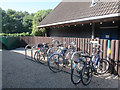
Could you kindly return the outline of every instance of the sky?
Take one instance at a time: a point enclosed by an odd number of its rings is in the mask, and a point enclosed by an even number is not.
[[[3,10],[12,9],[18,11],[24,11],[22,12],[27,11],[30,13],[35,13],[40,10],[54,9],[62,0],[0,0],[0,6]]]

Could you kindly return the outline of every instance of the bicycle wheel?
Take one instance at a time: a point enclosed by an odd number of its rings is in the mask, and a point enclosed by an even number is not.
[[[97,68],[97,72],[98,74],[102,74],[106,73],[109,69],[109,61],[105,59],[100,59],[98,62]]]
[[[84,66],[84,64],[82,63],[76,63],[73,65],[73,69],[71,71],[71,79],[72,83],[76,85],[80,83],[81,79],[81,71]]]
[[[57,48],[55,47],[51,47],[53,48],[48,49],[47,54],[48,58],[54,53],[58,51],[59,50],[58,46]]]
[[[81,80],[83,84],[83,85],[87,85],[91,82],[92,76],[92,67],[89,65],[85,65],[82,70],[81,73]]]
[[[52,54],[48,60],[48,65],[50,70],[56,73],[56,72],[60,72],[63,68],[63,63],[64,59],[62,55],[58,54],[53,54],[53,56]]]
[[[46,59],[46,55],[44,54],[45,53],[40,51],[39,54],[40,52],[39,60],[38,61],[42,64],[44,64],[48,61],[44,59]]]
[[[38,62],[40,58],[40,54],[37,50],[34,55],[34,60]]]

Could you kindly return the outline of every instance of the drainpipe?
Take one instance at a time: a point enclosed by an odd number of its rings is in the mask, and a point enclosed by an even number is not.
[[[92,26],[92,37],[90,38],[94,39],[94,35],[95,29],[95,23],[93,23]]]

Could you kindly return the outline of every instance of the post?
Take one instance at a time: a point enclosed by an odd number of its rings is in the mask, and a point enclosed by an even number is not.
[[[94,39],[94,35],[95,29],[95,23],[93,23],[92,26],[92,37],[90,38]]]
[[[0,50],[1,51],[0,56],[0,89],[2,90],[2,59],[3,61],[2,56],[2,51]],[[2,10],[0,10],[0,33],[2,33],[2,12],[1,14]],[[0,46],[1,50],[2,48],[2,43]],[[1,40],[2,42],[2,38],[0,38]]]
[[[109,57],[111,53],[111,48],[110,50],[111,45],[109,44],[111,44],[110,40],[108,40],[107,49],[107,60],[109,60]]]
[[[47,33],[45,33],[45,37],[47,37]]]

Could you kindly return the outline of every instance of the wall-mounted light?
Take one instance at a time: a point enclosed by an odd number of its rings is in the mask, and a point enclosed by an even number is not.
[[[76,26],[75,24],[74,26]]]
[[[112,21],[112,23],[115,23],[115,21]]]
[[[70,27],[70,25],[67,26]]]
[[[102,24],[102,22],[99,23]]]

